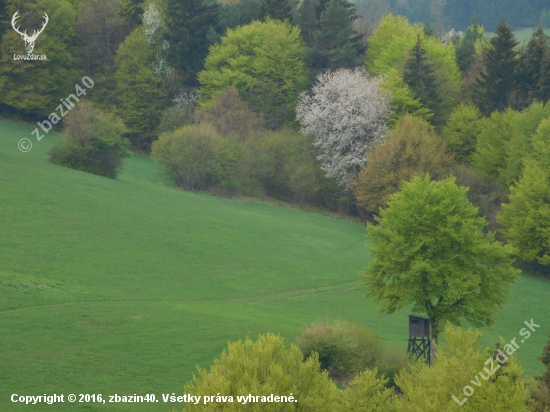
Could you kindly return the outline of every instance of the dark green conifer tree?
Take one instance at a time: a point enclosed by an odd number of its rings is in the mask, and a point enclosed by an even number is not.
[[[541,68],[541,75],[539,80],[538,89],[537,99],[541,100],[542,102],[546,102],[550,101],[550,51],[546,55]]]
[[[460,70],[465,71],[471,64],[474,60],[476,55],[475,43],[483,34],[480,22],[474,21],[467,29],[464,36],[456,48],[456,58],[457,64]]]
[[[518,65],[518,52],[516,49],[518,43],[510,27],[503,20],[498,23],[495,33],[497,35],[490,40],[490,47],[485,50],[483,54],[483,62],[485,67],[483,71],[477,79],[474,91],[474,101],[485,115],[489,115],[496,110],[502,111],[509,107],[514,94],[518,91],[517,83]]]
[[[261,0],[260,7],[260,18],[263,20],[270,18],[279,20],[283,21],[291,18],[292,12],[292,5],[290,0]]]
[[[167,32],[164,39],[168,41],[167,57],[168,63],[178,71],[184,78],[185,83],[190,86],[198,85],[196,75],[202,69],[205,58],[208,52],[209,42],[209,34],[216,25],[220,5],[207,3],[202,0],[167,0]]]
[[[518,80],[521,88],[525,94],[529,96],[530,100],[542,100],[539,90],[539,84],[542,72],[542,65],[545,58],[549,51],[549,38],[543,33],[540,23],[535,31],[534,31],[530,40],[527,44],[521,58],[521,63],[519,76]]]
[[[343,67],[355,67],[356,59],[362,49],[359,43],[361,36],[356,33],[353,28],[353,22],[357,17],[354,5],[346,0],[332,0],[327,6],[320,16],[319,27],[314,33],[314,42],[313,47],[308,50],[308,62],[310,66],[316,72],[328,69],[333,70]]]
[[[411,89],[415,93],[415,97],[419,99],[424,106],[434,112],[434,116],[431,121],[435,124],[441,123],[441,98],[439,94],[437,80],[432,65],[429,61],[425,50],[422,46],[422,42],[419,35],[416,45],[411,49],[408,59],[405,64],[403,78],[405,82]]]
[[[122,7],[122,13],[126,16],[128,20],[132,25],[134,27],[142,23],[143,9],[143,0],[125,0]]]
[[[303,0],[300,4],[296,18],[295,24],[300,28],[302,38],[308,47],[312,47],[314,44],[314,32],[318,29],[319,21],[316,15],[317,10],[319,2],[319,0]]]

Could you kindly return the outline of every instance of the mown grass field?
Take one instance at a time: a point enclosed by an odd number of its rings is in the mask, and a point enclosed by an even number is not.
[[[316,213],[257,203],[218,198],[169,187],[156,164],[141,155],[127,160],[119,179],[112,180],[52,165],[45,155],[57,136],[51,132],[39,143],[30,134],[35,126],[0,119],[0,411],[168,411],[182,407],[174,404],[66,404],[26,406],[9,402],[13,392],[21,395],[99,393],[105,395],[156,394],[181,394],[196,365],[207,366],[220,354],[228,341],[271,331],[283,335],[289,344],[306,324],[322,319],[342,319],[369,325],[385,343],[406,350],[407,310],[390,316],[378,314],[375,304],[357,286],[357,275],[368,262],[364,239],[365,231],[361,224]],[[540,374],[544,367],[538,360],[550,330],[550,282],[522,276],[493,327],[484,329],[484,345],[497,341],[499,335],[508,340],[517,336],[525,320],[533,319],[542,327],[516,351],[528,375]],[[31,152],[21,154],[16,144],[23,136],[34,140]]]

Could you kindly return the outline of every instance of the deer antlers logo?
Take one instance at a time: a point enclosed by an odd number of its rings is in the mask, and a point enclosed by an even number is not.
[[[49,20],[48,14],[44,13],[44,20],[43,25],[38,31],[34,30],[32,35],[30,36],[27,35],[27,29],[23,32],[19,31],[19,27],[20,26],[16,27],[16,21],[19,16],[18,10],[16,11],[12,18],[11,23],[14,30],[22,37],[25,42],[25,46],[28,54],[31,54],[33,51],[35,46],[35,42],[37,38],[42,32],[45,28]]]

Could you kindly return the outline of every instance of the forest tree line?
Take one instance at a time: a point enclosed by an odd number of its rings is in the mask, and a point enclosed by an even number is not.
[[[494,231],[517,248],[520,258],[544,267],[550,264],[550,231],[547,207],[550,195],[550,42],[539,24],[527,44],[519,44],[507,22],[500,20],[490,39],[478,15],[463,33],[433,24],[414,23],[374,3],[351,3],[345,0],[243,0],[220,3],[200,0],[38,0],[32,3],[9,0],[0,11],[2,42],[0,46],[0,102],[3,112],[41,121],[53,111],[60,99],[74,92],[74,86],[85,75],[94,80],[94,89],[63,120],[62,141],[51,150],[52,162],[115,178],[130,147],[150,153],[179,187],[228,195],[266,196],[372,219],[406,180],[427,174],[437,180],[456,175],[456,183],[470,188],[468,195]],[[27,29],[39,28],[45,12],[51,20],[37,42],[34,53],[47,55],[47,61],[14,60],[12,55],[23,53],[23,39],[8,24],[17,9],[22,17],[18,24]]]

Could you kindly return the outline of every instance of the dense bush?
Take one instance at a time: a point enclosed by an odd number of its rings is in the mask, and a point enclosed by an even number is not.
[[[281,411],[326,412],[333,412],[338,394],[336,386],[319,367],[319,362],[315,354],[305,360],[298,347],[292,344],[287,350],[281,337],[268,334],[253,341],[248,338],[244,341],[230,342],[227,349],[214,362],[209,371],[199,368],[197,374],[184,388],[185,394],[217,396],[216,394],[235,397],[234,403],[213,403],[205,405],[202,401],[198,404],[187,403],[186,411],[209,410],[237,411],[250,410],[259,410],[267,412]],[[248,397],[249,393],[255,396],[288,396],[292,394],[298,402],[250,403],[245,406],[237,400],[236,396]]]
[[[241,98],[239,93],[235,87],[229,87],[216,97],[201,114],[202,120],[212,124],[221,135],[227,136],[231,136],[242,142],[254,135],[258,135],[264,132],[261,119],[249,109],[245,102]]]
[[[390,195],[398,191],[403,181],[408,181],[417,176],[424,176],[427,172],[435,178],[445,177],[449,167],[453,161],[452,156],[446,153],[446,145],[429,124],[418,118],[407,115],[399,121],[389,138],[371,150],[367,157],[367,161],[358,176],[351,185],[352,190],[359,205],[363,207],[369,214],[377,214],[380,207],[384,207]]]
[[[205,123],[189,125],[171,132],[163,133],[152,146],[152,157],[164,166],[165,170],[178,186],[190,190],[215,190],[231,193],[249,189],[250,171],[246,169],[248,164],[246,148],[231,138],[221,136],[212,125]]]
[[[382,353],[382,346],[378,337],[369,329],[363,326],[338,321],[333,323],[322,322],[311,325],[295,339],[305,357],[318,356],[320,366],[329,372],[329,376],[336,381],[346,384],[358,373],[375,366],[381,357]]]
[[[93,108],[92,103],[85,101],[80,101],[63,119],[62,141],[52,148],[49,153],[51,162],[59,165],[111,178],[116,178],[121,166],[123,158],[130,156],[128,140],[122,137],[126,130],[123,123],[114,116]]]

